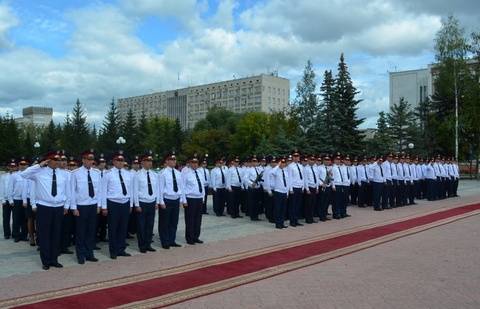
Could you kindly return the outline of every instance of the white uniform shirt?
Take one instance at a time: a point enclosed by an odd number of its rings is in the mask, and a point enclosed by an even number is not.
[[[159,198],[159,186],[158,175],[152,169],[148,170],[142,168],[142,169],[136,172],[133,179],[134,206],[139,208],[140,202],[145,203],[153,203],[158,204]],[[151,190],[151,194],[149,194],[148,182],[148,178],[150,178]]]
[[[270,173],[271,177],[265,179],[269,194],[270,192],[275,191],[280,193],[284,193],[288,194],[292,189],[291,184],[288,173],[287,167],[283,169],[277,166],[272,168]]]
[[[384,161],[381,165],[383,173],[385,180],[391,181],[392,179],[391,166],[390,162],[386,161]]]
[[[304,167],[305,177],[305,186],[308,190],[308,188],[313,188],[317,189],[318,187],[319,181],[318,183],[318,178],[315,172],[315,167],[311,165],[308,165]]]
[[[215,191],[218,189],[226,188],[226,181],[228,168],[226,166],[222,166],[220,167],[216,167],[212,169],[210,174],[211,178],[210,179],[210,187]]]
[[[205,185],[201,176],[201,170],[199,169],[195,170],[190,168],[187,172],[182,175],[182,180],[185,192],[185,196],[188,198],[200,198],[204,199],[204,195]],[[200,187],[198,186],[200,181]]]
[[[200,174],[203,179],[204,186],[207,187],[209,186],[210,182],[210,171],[207,169],[209,168],[199,167],[198,170]]]
[[[159,176],[159,203],[164,205],[164,199],[176,200],[180,198],[180,203],[186,203],[186,201],[181,174],[178,170],[169,167],[164,168]],[[174,190],[173,172],[175,173],[175,177],[177,185],[177,191]]]
[[[239,168],[235,166],[231,166],[227,171],[225,175],[226,179],[226,188],[230,190],[231,190],[232,185],[234,187],[241,187],[242,185],[242,180],[240,170]]]
[[[133,182],[132,175],[133,175],[130,171],[123,169],[120,170],[114,167],[107,173],[105,173],[102,179],[102,209],[107,209],[107,200],[117,203],[123,203],[130,202],[130,207],[133,207]],[[126,195],[123,194],[121,182],[119,173],[121,173],[126,190]]]
[[[376,162],[372,164],[371,163],[372,177],[372,181],[378,183],[383,183],[386,181],[384,173],[382,176],[383,171],[381,165]]]
[[[67,210],[70,205],[71,189],[70,191],[71,186],[69,182],[69,173],[64,170],[57,168],[55,170],[57,189],[57,193],[54,197],[52,194],[52,182],[54,170],[49,167],[41,167],[38,163],[26,169],[26,170],[20,173],[22,177],[33,180],[35,183],[35,199],[36,203],[31,205],[34,209],[38,204],[49,207],[63,207]]]
[[[293,188],[298,188],[305,189],[305,175],[304,168],[301,164],[296,162],[291,162],[286,168],[288,171],[289,177]]]
[[[17,171],[12,174],[10,178],[8,189],[8,199],[11,204],[15,200],[23,200],[22,197],[23,191],[25,188],[28,180],[21,176],[21,172]]]
[[[92,168],[88,169],[83,166],[80,167],[72,172],[70,177],[71,187],[71,191],[72,195],[71,200],[70,209],[77,209],[77,206],[96,205],[101,208],[102,198],[102,178],[99,170]],[[93,198],[89,196],[88,175],[88,171],[90,171],[90,176],[92,183],[93,187],[94,197]]]

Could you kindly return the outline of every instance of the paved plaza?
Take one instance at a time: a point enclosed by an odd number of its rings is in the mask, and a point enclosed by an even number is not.
[[[224,308],[228,303],[230,307],[257,308],[455,308],[479,308],[480,271],[477,266],[480,255],[480,224],[478,215],[464,219],[311,266],[175,305],[179,308]],[[146,254],[139,254],[135,240],[130,240],[128,251],[135,257],[109,260],[107,243],[101,243],[101,250],[95,252],[101,262],[78,265],[74,255],[62,255],[59,260],[66,268],[42,271],[37,251],[24,242],[16,243],[10,240],[0,240],[0,300],[106,280],[178,266],[194,262],[321,235],[424,213],[442,208],[450,208],[480,201],[480,183],[476,181],[460,181],[459,197],[435,202],[418,201],[418,205],[380,212],[354,207],[349,208],[351,218],[278,231],[265,221],[253,222],[246,218],[238,219],[208,215],[203,217],[202,239],[206,241],[204,245],[189,246],[184,243],[183,216],[180,218],[178,240],[185,248],[165,250],[159,248],[158,236],[153,245],[159,252]]]

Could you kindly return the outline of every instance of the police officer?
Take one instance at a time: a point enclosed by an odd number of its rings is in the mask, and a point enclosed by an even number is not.
[[[159,207],[159,187],[158,176],[152,171],[153,161],[153,156],[151,152],[148,152],[139,158],[142,168],[134,174],[133,183],[134,201],[137,223],[137,236],[138,246],[141,253],[152,252],[156,251],[151,245],[152,241],[155,216],[156,211]]]
[[[261,189],[260,184],[262,180],[262,176],[258,169],[258,160],[254,154],[250,159],[250,167],[246,170],[244,174],[245,182],[247,186],[247,215],[250,217],[251,221],[261,221],[258,217],[259,214],[260,204]]]
[[[363,156],[361,163],[356,166],[357,172],[358,194],[358,206],[362,208],[366,207],[367,205],[367,189],[369,181],[367,177],[367,158]]]
[[[184,192],[184,188],[181,177],[181,173],[176,168],[177,163],[175,154],[172,153],[167,156],[165,161],[166,166],[160,174],[159,177],[159,201],[160,205],[159,214],[158,229],[162,246],[165,250],[171,247],[182,247],[175,242],[178,223],[180,204],[186,204],[186,200]]]
[[[100,212],[97,216],[97,242],[101,241],[102,242],[106,242],[107,228],[107,217],[102,215]],[[103,179],[104,175],[108,172],[106,159],[103,153],[102,152],[99,156],[98,160],[97,169],[99,170],[101,178]]]
[[[311,224],[315,222],[313,218],[315,205],[316,205],[317,201],[316,202],[318,191],[319,183],[317,175],[314,166],[316,159],[314,155],[308,157],[307,165],[304,167],[305,175],[306,200],[305,205],[305,221],[307,224]]]
[[[14,172],[11,176],[9,184],[9,201],[13,206],[13,216],[12,235],[15,242],[23,241],[27,241],[27,225],[26,212],[27,204],[23,202],[23,197],[24,193],[27,189],[28,180],[21,176],[21,173],[28,167],[28,163],[24,156],[18,161],[18,171]]]
[[[211,170],[211,185],[213,192],[213,209],[217,217],[218,216],[224,216],[224,212],[226,200],[226,177],[227,169],[224,163],[224,158],[218,158],[216,162],[216,167]]]
[[[232,218],[238,218],[243,217],[239,215],[240,208],[239,210],[242,186],[242,179],[240,173],[240,171],[238,166],[240,161],[238,157],[236,157],[231,161],[231,165],[226,174],[227,203],[228,212]]]
[[[17,169],[17,165],[15,159],[11,159],[7,166],[7,173],[3,174],[1,178],[1,191],[2,209],[3,221],[4,239],[10,239],[12,230],[12,225],[11,220],[12,214],[13,204],[10,203],[9,198],[9,188],[12,175]]]
[[[201,167],[199,167],[199,174],[200,172],[202,179],[203,177],[204,189],[204,196],[202,208],[202,214],[208,214],[207,208],[208,194],[209,187],[210,181],[210,172],[208,168],[208,154],[205,154],[204,158],[202,162]]]
[[[43,269],[47,270],[52,267],[60,268],[64,266],[58,262],[58,257],[60,253],[61,239],[61,227],[63,217],[68,211],[70,200],[70,189],[69,176],[65,170],[59,169],[60,153],[55,151],[47,154],[46,159],[39,164],[34,165],[28,168],[20,174],[25,178],[32,179],[35,183],[35,205],[32,205],[33,210],[37,212],[38,231],[40,250],[40,255]]]
[[[131,256],[129,253],[125,252],[127,231],[129,216],[133,207],[133,181],[131,173],[124,169],[125,163],[125,156],[121,150],[114,154],[112,159],[113,165],[112,169],[103,176],[102,183],[102,214],[107,217],[108,223],[108,234],[110,258],[115,259],[119,256]]]
[[[372,176],[371,181],[372,185],[373,201],[374,210],[379,211],[383,210],[382,206],[380,203],[382,196],[382,192],[384,188],[385,178],[381,164],[383,160],[378,160],[375,156],[374,162],[371,166]]]
[[[300,154],[296,149],[292,154],[292,161],[287,168],[288,172],[288,176],[291,182],[289,198],[288,213],[290,224],[293,227],[300,226],[304,225],[298,222],[301,206],[303,204],[303,200],[305,188],[305,174],[303,166],[300,163]]]
[[[196,154],[189,160],[190,168],[186,173],[182,174],[182,181],[184,185],[186,201],[184,206],[185,212],[185,236],[187,244],[192,245],[204,243],[199,239],[201,231],[202,213],[202,207],[204,196],[204,189],[205,185],[199,171],[199,161]],[[238,205],[237,207],[237,214],[238,212]]]
[[[284,225],[286,209],[287,205],[287,198],[292,190],[291,184],[285,158],[282,158],[277,166],[273,167],[269,174],[270,176],[265,178],[265,186],[267,189],[269,195],[273,196],[273,209],[275,225],[276,229],[282,229],[288,227]]]
[[[81,153],[82,162],[82,166],[71,172],[71,194],[72,192],[70,207],[75,218],[75,224],[76,232],[75,245],[77,260],[79,264],[84,264],[86,260],[92,262],[97,262],[98,260],[94,255],[96,228],[96,218],[101,209],[101,186],[102,178],[98,169],[92,168],[95,161],[94,150],[87,150]]]

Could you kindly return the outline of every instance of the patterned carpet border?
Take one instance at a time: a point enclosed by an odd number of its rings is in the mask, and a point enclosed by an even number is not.
[[[278,275],[286,272],[316,264],[324,261],[371,247],[389,241],[467,217],[479,214],[480,204],[473,204],[454,208],[448,207],[426,213],[418,214],[372,224],[360,226],[345,230],[297,241],[275,245],[266,248],[256,249],[218,258],[214,258],[181,266],[148,273],[135,275],[88,285],[16,298],[0,302],[0,308],[33,304],[35,306],[50,303],[55,304],[55,299],[62,299],[109,289],[123,288],[122,286],[134,285],[171,276],[200,270],[211,267],[220,267],[228,263],[233,263],[251,258],[257,258],[263,255],[273,254],[287,250],[305,247],[316,243],[367,231],[377,228],[387,227],[391,225],[429,217],[441,213],[460,213],[446,218],[393,233],[327,252],[280,264],[239,275],[230,278],[177,291],[156,297],[149,297],[144,300],[123,303],[121,308],[148,308],[164,306],[228,289],[241,285]],[[85,306],[76,306],[85,308]]]

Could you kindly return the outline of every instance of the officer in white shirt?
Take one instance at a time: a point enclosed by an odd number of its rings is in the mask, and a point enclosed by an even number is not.
[[[296,227],[297,226],[304,226],[300,222],[299,224],[298,219],[300,216],[301,206],[303,202],[303,197],[305,189],[305,174],[303,165],[300,162],[300,154],[296,149],[292,154],[292,161],[287,167],[288,173],[291,183],[291,188],[289,198],[288,217],[289,215],[290,226]]]
[[[315,222],[313,218],[315,205],[316,205],[316,201],[318,192],[319,183],[318,178],[315,171],[314,166],[316,159],[313,155],[308,158],[307,164],[304,168],[305,174],[306,201],[305,202],[305,221],[307,224],[311,224]]]
[[[102,215],[101,211],[97,216],[96,241],[99,242],[106,242],[107,228],[107,217]],[[98,160],[98,164],[96,165],[100,173],[102,180],[104,176],[107,172],[108,174],[107,163],[105,157],[103,153],[102,152],[99,156]]]
[[[353,205],[358,205],[358,197],[359,187],[358,172],[357,168],[358,164],[358,158],[354,156],[352,163],[349,167],[349,175],[351,176],[350,181],[351,179],[350,192],[350,198],[351,196],[350,203]]]
[[[272,188],[268,188],[267,185],[273,184],[272,178],[270,181],[267,181],[267,178],[271,178],[275,176],[271,175],[273,168],[277,166],[278,164],[276,157],[272,156],[267,156],[267,166],[265,167],[263,176],[264,180],[263,188],[266,193],[264,197],[264,203],[265,215],[267,219],[270,223],[275,223],[274,210],[274,205],[273,196],[268,193]]]
[[[320,203],[318,211],[319,220],[323,222],[330,220],[327,216],[329,206],[334,204],[333,203],[332,188],[333,176],[331,168],[331,158],[327,155],[325,155],[322,163],[318,168],[318,176],[320,185],[319,190],[321,191],[320,196]]]
[[[24,191],[27,190],[27,186],[28,180],[21,176],[21,173],[27,168],[29,164],[25,157],[22,157],[18,163],[18,171],[14,172],[11,176],[9,184],[9,203],[13,205],[13,214],[12,235],[15,242],[23,241],[27,241],[27,229],[26,212],[27,204],[23,203],[23,199]]]
[[[159,190],[158,175],[152,170],[153,162],[153,156],[151,150],[138,158],[142,168],[136,172],[133,177],[133,185],[134,205],[137,216],[137,238],[139,250],[142,253],[153,252],[157,251],[151,246],[152,241],[154,224],[156,211],[159,207]]]
[[[258,160],[254,154],[250,159],[250,168],[247,169],[244,174],[244,181],[247,187],[247,215],[250,217],[251,221],[260,221],[260,219],[258,218],[260,206],[260,200],[262,193],[261,183],[263,182],[263,178],[262,173],[259,169],[258,164]]]
[[[139,214],[135,211],[132,211],[129,216],[127,239],[133,239],[134,237],[133,235],[137,233],[137,220],[138,222],[137,214]],[[138,155],[135,155],[132,161],[131,162],[131,169],[128,171],[132,174],[132,178],[133,180],[136,174],[140,169],[141,168],[140,159]]]
[[[367,167],[368,161],[366,156],[364,156],[361,162],[356,167],[356,171],[358,187],[358,206],[362,208],[366,207],[367,205],[367,192],[368,184],[367,171]]]
[[[208,194],[209,187],[210,181],[210,172],[208,168],[208,154],[205,154],[205,156],[202,162],[201,167],[199,167],[199,172],[202,178],[203,178],[204,188],[204,194],[205,196],[203,200],[202,213],[203,214],[208,214],[207,208]]]
[[[417,156],[415,159],[414,163],[415,169],[416,178],[415,185],[415,191],[416,193],[415,198],[418,199],[423,199],[423,187],[422,187],[424,179],[421,163],[421,159]]]
[[[4,239],[10,239],[12,230],[11,225],[13,204],[10,204],[8,194],[9,196],[9,185],[12,175],[17,169],[17,165],[15,159],[11,159],[7,166],[7,172],[2,175],[0,181],[1,197],[2,207],[3,223]]]
[[[228,169],[224,164],[224,158],[218,158],[216,161],[216,167],[212,169],[210,174],[211,178],[211,185],[213,192],[213,209],[217,217],[218,216],[225,216],[224,212],[225,208],[226,200],[226,174]]]
[[[60,253],[61,239],[61,228],[63,217],[69,210],[71,193],[70,190],[69,175],[65,170],[59,169],[60,153],[56,151],[50,152],[45,156],[46,159],[39,164],[33,165],[21,173],[22,177],[35,181],[35,200],[36,204],[32,205],[32,209],[37,212],[37,219],[40,254],[43,269],[47,270],[51,267],[60,268],[64,266],[58,262],[58,257]]]
[[[333,179],[332,184],[332,188],[334,196],[334,201],[332,209],[333,217],[335,219],[341,219],[344,206],[346,200],[345,197],[345,178],[347,178],[346,169],[344,174],[341,167],[341,158],[340,154],[337,154],[334,159],[334,162],[332,168],[332,177]]]
[[[199,161],[196,154],[189,160],[190,165],[190,169],[182,175],[182,180],[185,191],[186,200],[185,211],[185,238],[188,245],[202,244],[204,242],[200,238],[202,218],[202,207],[204,196],[204,190],[205,184],[203,183],[203,179],[199,170]]]
[[[171,153],[166,158],[166,166],[159,176],[159,204],[160,202],[158,229],[162,246],[165,250],[171,247],[182,247],[175,242],[178,223],[180,205],[186,205],[187,201],[186,200],[184,188],[180,173],[176,168],[177,163],[175,154]]]
[[[454,197],[458,197],[457,191],[458,187],[459,178],[460,178],[459,172],[459,168],[458,163],[455,159],[452,159],[452,163],[454,172],[454,178],[453,191],[453,195]]]
[[[437,179],[435,170],[434,165],[434,160],[433,158],[429,159],[427,157],[427,163],[425,166],[425,176],[427,187],[426,193],[426,197],[428,201],[433,201],[437,199],[435,185],[436,187],[436,179]]]
[[[242,180],[239,168],[238,166],[240,161],[238,157],[235,157],[231,162],[230,166],[226,173],[226,178],[227,200],[227,211],[232,218],[241,218],[240,213],[240,204],[242,185]]]
[[[108,225],[109,251],[111,259],[115,259],[119,256],[132,256],[125,251],[126,247],[126,240],[129,216],[132,211],[133,205],[133,182],[132,175],[129,171],[124,169],[125,163],[125,158],[123,151],[119,151],[112,156],[113,167],[102,179],[102,214],[107,217]]]
[[[381,168],[384,175],[385,181],[382,193],[382,208],[385,209],[389,209],[393,208],[394,204],[393,192],[392,177],[391,166],[392,154],[388,154],[385,158],[385,159],[381,164]]]
[[[371,178],[373,198],[373,205],[375,211],[382,211],[383,209],[380,202],[382,195],[383,188],[386,180],[383,172],[382,165],[383,161],[381,157],[378,159],[374,156],[374,162],[371,166],[372,175]]]
[[[282,158],[277,166],[273,167],[269,173],[270,177],[265,177],[265,185],[267,189],[269,195],[273,196],[273,204],[274,202],[273,210],[275,221],[275,227],[278,229],[282,229],[288,227],[284,225],[285,220],[285,216],[287,205],[287,199],[289,195],[292,190],[291,184],[285,158]]]
[[[76,235],[75,242],[77,260],[79,264],[84,264],[86,260],[92,262],[97,262],[98,260],[94,255],[96,232],[96,218],[101,209],[101,186],[102,178],[98,169],[93,168],[93,164],[95,160],[94,150],[88,150],[81,153],[82,161],[82,166],[71,173],[71,194],[72,192],[70,207],[75,218]]]
[[[403,206],[407,205],[406,185],[405,176],[405,171],[403,167],[405,158],[403,155],[399,157],[399,161],[396,165],[397,171],[398,187],[399,193],[398,191],[398,196],[399,202],[398,206]]]

